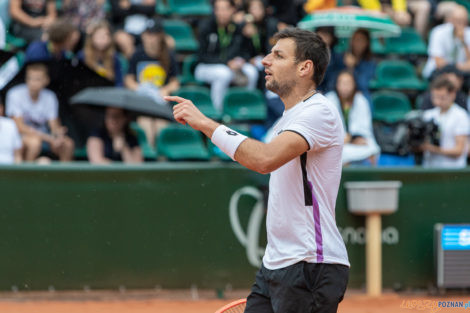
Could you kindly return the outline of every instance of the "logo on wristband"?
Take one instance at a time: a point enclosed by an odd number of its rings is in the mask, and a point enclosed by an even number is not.
[[[239,134],[237,132],[230,130],[226,130],[226,133],[229,135],[233,136],[237,136]]]

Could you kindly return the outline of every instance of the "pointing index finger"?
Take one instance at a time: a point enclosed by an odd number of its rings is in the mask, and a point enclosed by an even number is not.
[[[165,96],[164,99],[168,101],[171,101],[179,103],[186,101],[187,99],[177,96]]]

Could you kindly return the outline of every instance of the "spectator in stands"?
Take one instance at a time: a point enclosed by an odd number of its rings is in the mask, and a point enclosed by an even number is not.
[[[244,38],[246,43],[243,45],[243,49],[246,49],[251,63],[260,71],[264,72],[264,67],[261,62],[265,55],[269,54],[272,47],[271,39],[278,30],[277,25],[277,20],[266,15],[266,8],[263,0],[249,0],[247,4],[247,14],[245,17],[245,23],[242,30]]]
[[[335,51],[335,46],[338,40],[336,36],[334,27],[318,27],[315,31],[325,42],[329,48],[330,52],[330,61],[326,70],[324,78],[322,82],[318,87],[317,90],[325,94],[330,91],[334,90],[338,74],[344,67],[342,58],[344,58],[342,54]]]
[[[372,58],[370,35],[369,31],[365,29],[358,29],[353,34],[350,40],[349,50],[343,54],[343,66],[348,69],[354,72],[354,75],[358,90],[371,102],[369,87],[369,82],[375,75],[376,64]]]
[[[147,21],[146,25],[146,29],[142,34],[142,47],[138,48],[130,60],[128,73],[125,77],[125,86],[130,89],[146,95],[154,99],[157,104],[167,104],[163,97],[169,95],[178,89],[179,87],[177,62],[173,53],[168,47],[161,19],[155,18]],[[153,143],[153,139],[160,125],[155,119],[141,117],[137,121],[145,131],[149,141]]]
[[[449,22],[437,26],[431,30],[428,48],[428,60],[423,70],[423,76],[429,78],[435,69],[441,68],[448,64],[454,64],[460,70],[464,72],[470,72],[470,27],[467,26],[468,22],[468,13],[464,6],[458,6],[449,14]]]
[[[106,21],[102,20],[89,25],[89,32],[85,41],[84,49],[77,54],[78,58],[97,73],[102,76],[112,81],[114,81],[116,86],[123,86],[123,75],[119,58],[115,49],[112,37],[111,29],[109,25]]]
[[[382,11],[387,14],[400,26],[409,26],[413,21],[413,27],[426,39],[428,23],[431,10],[431,3],[427,0],[358,0],[359,4],[364,8],[370,10]],[[411,15],[407,12],[409,11],[413,14]]]
[[[11,119],[4,116],[4,105],[0,98],[0,164],[7,164],[20,163],[22,159],[21,153],[22,143],[20,135],[17,127],[15,122]]]
[[[115,161],[121,161],[127,163],[142,163],[143,160],[141,148],[139,147],[136,135],[130,128],[130,118],[128,113],[123,109],[107,107],[105,114],[104,127],[92,133],[87,142],[87,153],[89,161],[94,164],[106,164]]]
[[[372,118],[369,103],[368,101],[357,88],[353,72],[346,70],[338,74],[335,91],[329,92],[326,96],[332,103],[336,105],[342,118],[345,133],[343,153],[342,155],[343,165],[347,165],[353,162],[359,162],[369,159],[374,166],[376,163],[375,157],[380,153],[380,149],[374,137],[372,125]]]
[[[433,82],[431,86],[432,100],[436,108],[425,111],[424,119],[429,121],[433,120],[438,125],[440,133],[440,145],[438,146],[429,143],[425,143],[420,147],[424,152],[423,166],[428,167],[462,168],[466,166],[467,161],[468,139],[470,125],[468,116],[466,111],[457,105],[455,105],[456,87],[451,81],[444,76],[439,76]]]
[[[211,84],[211,97],[216,110],[222,112],[223,101],[226,91],[231,82],[235,81],[240,85],[247,82],[247,87],[251,89],[255,89],[258,79],[258,72],[255,66],[246,61],[247,57],[246,51],[242,51],[243,38],[242,34],[241,27],[232,21],[232,16],[235,12],[235,8],[233,0],[215,0],[214,5],[214,17],[202,21],[199,27],[199,37],[200,47],[198,55],[199,64],[195,67],[195,75],[196,79]]]
[[[21,84],[14,87],[9,90],[6,97],[6,114],[14,119],[22,136],[24,147],[24,159],[27,161],[34,161],[43,153],[47,154],[51,153],[62,161],[72,161],[74,152],[74,143],[70,138],[66,136],[67,129],[61,125],[58,115],[58,102],[55,94],[51,91],[45,88],[49,83],[49,79],[47,67],[43,64],[37,63],[26,66],[26,84]]]
[[[25,62],[42,62],[55,59],[58,60],[70,57],[77,39],[75,27],[66,20],[59,19],[50,26],[47,31],[47,40],[43,41],[36,41],[31,43],[26,50],[25,57]]]
[[[134,53],[136,48],[140,43],[140,36],[146,28],[147,21],[155,15],[156,0],[111,0],[111,20],[113,25],[116,30],[114,38],[119,49],[125,55],[127,59],[130,59]]]
[[[236,23],[237,24],[242,24],[245,22],[245,18],[247,13],[246,7],[246,3],[249,1],[241,0],[234,0],[235,6],[235,12],[232,17],[232,21]]]
[[[301,19],[305,14],[303,6],[305,1],[303,0],[286,1],[284,0],[268,0],[268,8],[270,12],[278,21],[278,27],[280,30],[289,26],[295,26]]]
[[[77,28],[83,35],[88,33],[87,29],[90,25],[94,25],[105,18],[106,14],[104,6],[107,0],[63,0],[62,2],[61,17],[67,20]]]
[[[455,103],[467,111],[467,94],[463,91],[464,77],[464,73],[460,71],[453,65],[447,65],[437,70],[433,73],[433,77],[437,77],[441,76],[445,77],[453,83],[456,87],[457,92],[456,95]],[[429,90],[420,96],[421,100],[422,101],[418,101],[420,109],[425,110],[431,109],[435,107],[432,101],[431,91]]]
[[[55,0],[10,0],[9,11],[10,11],[11,21],[10,29],[12,34],[17,37],[25,39],[28,43],[36,40],[40,40],[44,30],[55,20],[57,16]]]

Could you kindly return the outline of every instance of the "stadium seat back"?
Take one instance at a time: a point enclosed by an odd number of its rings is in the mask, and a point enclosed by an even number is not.
[[[214,107],[211,98],[210,89],[206,87],[200,86],[182,86],[179,90],[175,92],[175,95],[183,98],[191,100],[198,108],[201,112],[210,118],[218,120],[221,118],[221,113],[217,112]]]
[[[403,28],[399,37],[391,37],[385,39],[385,53],[394,54],[398,54],[402,55],[411,54],[425,55],[427,53],[427,49],[426,45],[424,41],[414,28]]]
[[[184,21],[180,20],[164,20],[164,29],[166,33],[174,38],[175,42],[175,51],[186,51],[195,52],[199,49],[199,45],[194,36],[193,31],[190,25]]]
[[[208,151],[203,142],[200,132],[194,130],[188,126],[182,126],[174,124],[162,129],[157,139],[156,145],[158,150],[158,155],[163,156],[171,160],[209,160],[210,156]]]
[[[427,88],[427,83],[417,77],[416,71],[412,64],[406,61],[398,60],[384,60],[378,64],[376,71],[376,79],[371,81],[369,87],[373,89],[383,88],[398,89],[423,90]]]
[[[396,122],[400,120],[404,119],[406,114],[411,111],[412,108],[409,100],[407,96],[401,92],[391,91],[380,91],[372,94],[372,99],[374,111],[373,112],[373,119],[390,123]]]
[[[238,121],[263,121],[266,119],[267,111],[266,102],[262,93],[258,90],[251,90],[240,87],[233,87],[235,88],[230,88],[224,98],[224,114],[228,115],[232,119]]]
[[[212,7],[208,0],[193,0],[189,1],[185,0],[168,0],[168,4],[169,10],[172,14],[179,15],[184,15],[188,16],[192,15],[194,16],[209,15],[212,13]]]

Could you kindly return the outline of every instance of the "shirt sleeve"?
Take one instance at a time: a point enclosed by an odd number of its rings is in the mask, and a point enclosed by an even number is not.
[[[17,91],[19,90],[17,89],[12,89],[7,93],[6,98],[6,115],[10,117],[21,117],[24,115],[21,98]]]
[[[470,131],[470,125],[469,118],[465,112],[464,114],[460,115],[458,122],[456,124],[455,132],[455,136],[468,135],[469,135]]]
[[[305,139],[309,146],[309,150],[315,150],[338,144],[342,141],[341,134],[342,136],[341,122],[338,116],[332,110],[334,109],[324,105],[314,104],[309,107],[291,123],[286,127],[285,131],[291,131],[297,133]]]
[[[52,120],[54,120],[58,118],[58,101],[56,96],[53,92],[48,90],[48,98],[47,96],[48,102],[48,108],[49,108],[46,114],[49,121]]]
[[[18,129],[15,123],[13,122],[13,141],[14,149],[16,150],[20,150],[18,149],[22,148],[22,142],[21,137],[19,133]]]
[[[445,52],[445,46],[442,42],[442,30],[444,29],[439,28],[432,31],[431,31],[429,39],[428,52],[429,57],[444,57],[446,53]]]

